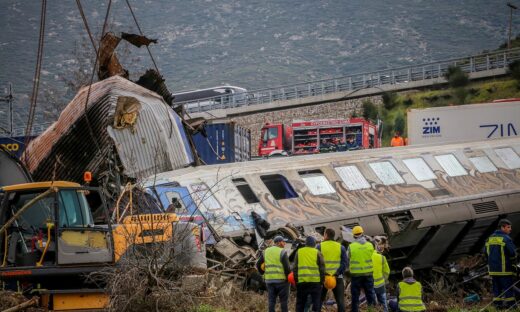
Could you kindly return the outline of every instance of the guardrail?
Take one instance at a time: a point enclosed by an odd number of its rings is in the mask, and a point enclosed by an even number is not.
[[[356,74],[343,77],[290,85],[244,93],[231,94],[196,100],[177,103],[183,105],[186,111],[190,113],[207,111],[253,105],[271,103],[276,101],[297,99],[339,92],[355,91],[366,88],[403,84],[431,79],[442,78],[449,66],[457,66],[467,73],[472,73],[507,68],[508,64],[516,60],[520,60],[520,48],[491,52],[478,55],[435,62],[431,63],[385,70]]]

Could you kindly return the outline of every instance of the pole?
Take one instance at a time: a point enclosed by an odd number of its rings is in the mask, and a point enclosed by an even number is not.
[[[12,85],[13,84],[9,83],[9,92],[5,97],[1,97],[0,100],[0,102],[4,102],[8,103],[9,117],[10,122],[9,129],[5,129],[2,127],[0,127],[3,131],[8,132],[9,136],[12,136],[13,134],[13,117],[12,108],[13,100],[12,89]]]
[[[510,9],[509,27],[508,45],[507,46],[508,49],[511,49],[511,45],[512,29],[512,20],[513,10],[516,10],[517,8],[516,6],[508,2],[507,5]]]
[[[513,9],[514,8],[510,7],[510,11],[509,28],[508,45],[508,49],[511,49],[511,42],[512,26],[512,17]]]
[[[9,90],[8,99],[9,107],[10,125],[10,135],[12,138],[13,134],[13,100],[12,89],[12,85],[13,84],[9,83]]]

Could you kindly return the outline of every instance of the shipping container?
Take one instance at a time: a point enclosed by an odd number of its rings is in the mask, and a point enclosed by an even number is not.
[[[205,125],[207,137],[204,137],[200,132],[193,137],[194,144],[199,157],[207,164],[219,164],[246,161],[251,160],[250,130],[241,127],[234,123],[218,123],[214,124],[209,124]]]
[[[24,136],[18,136],[14,137],[0,137],[0,145],[6,150],[10,152],[14,155],[19,158],[22,155],[25,148],[25,143],[26,137]],[[35,136],[31,136],[30,138],[29,136],[29,141],[33,139],[34,137]]]
[[[492,103],[474,104],[409,110],[407,114],[408,144],[412,145],[434,143],[442,143],[491,139],[513,137],[517,136],[520,130],[520,101],[516,99],[510,101],[504,100],[499,100]]]

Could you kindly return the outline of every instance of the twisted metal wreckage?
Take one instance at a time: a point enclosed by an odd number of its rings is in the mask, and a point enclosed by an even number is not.
[[[206,228],[210,268],[233,272],[251,267],[258,249],[265,245],[263,239],[279,233],[295,242],[307,235],[319,235],[327,226],[336,229],[347,242],[350,238],[349,229],[355,225],[363,225],[366,233],[387,247],[389,259],[395,269],[411,264],[416,268],[427,268],[451,263],[461,257],[478,253],[501,217],[507,216],[514,224],[512,236],[518,243],[520,219],[520,139],[469,142],[437,146],[422,146],[293,157],[211,166],[199,166],[190,135],[203,130],[203,120],[187,120],[156,71],[150,70],[135,83],[123,78],[129,74],[122,68],[113,52],[120,39],[107,33],[100,48],[100,81],[82,89],[64,110],[56,122],[27,146],[25,158],[29,169],[35,180],[80,180],[84,171],[91,171],[95,179],[94,184],[99,185],[113,202],[128,182],[141,184],[143,197],[155,197],[136,211],[175,211],[184,219],[198,222]],[[451,268],[462,271],[478,267],[462,264]],[[146,45],[151,42],[139,37]]]

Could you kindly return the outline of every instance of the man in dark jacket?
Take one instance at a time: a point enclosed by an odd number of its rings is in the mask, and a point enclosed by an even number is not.
[[[290,266],[287,253],[284,249],[285,245],[285,241],[282,236],[276,236],[273,241],[275,245],[268,248],[261,254],[256,264],[257,270],[264,276],[268,292],[269,312],[274,312],[276,304],[277,297],[280,297],[281,312],[288,312],[289,283],[287,277],[290,273]],[[265,267],[261,267],[263,263]]]
[[[513,285],[513,267],[516,257],[516,248],[512,240],[509,236],[512,229],[510,220],[505,219],[501,219],[498,224],[498,229],[487,239],[485,246],[485,252],[488,258],[488,266],[489,274],[492,278],[493,290],[494,295],[493,302],[497,308],[507,308],[512,306],[515,302],[514,292],[511,286]]]
[[[316,250],[316,241],[314,237],[311,236],[307,237],[305,246],[297,250],[294,260],[294,265],[293,269],[295,280],[297,284],[296,312],[303,312],[308,295],[312,297],[312,311],[320,311],[321,307],[321,290],[325,275],[325,267],[323,257],[320,251]]]

